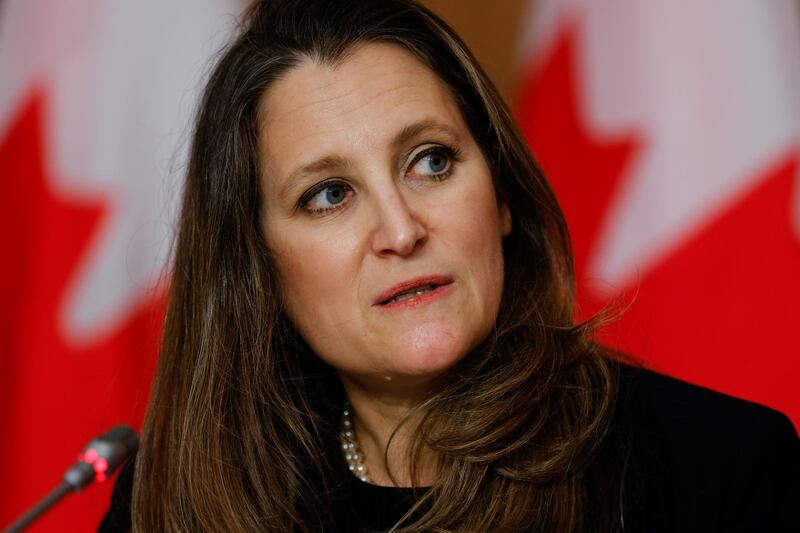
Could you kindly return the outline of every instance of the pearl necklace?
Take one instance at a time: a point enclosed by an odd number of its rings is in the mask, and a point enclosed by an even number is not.
[[[364,456],[359,447],[357,442],[351,417],[351,406],[346,402],[342,413],[340,438],[342,451],[350,471],[362,481],[369,483],[370,480],[368,476],[367,469],[363,462]]]

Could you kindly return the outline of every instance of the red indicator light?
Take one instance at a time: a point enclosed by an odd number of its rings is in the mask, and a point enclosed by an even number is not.
[[[99,457],[93,464],[93,468],[96,473],[95,477],[96,481],[101,482],[106,479],[106,472],[108,468],[108,464],[105,458]]]
[[[99,458],[93,463],[93,467],[96,473],[104,473],[107,471],[108,465],[107,460],[103,458]]]
[[[83,460],[88,463],[93,463],[97,460],[98,456],[98,453],[93,449],[89,449],[84,452],[83,456]]]

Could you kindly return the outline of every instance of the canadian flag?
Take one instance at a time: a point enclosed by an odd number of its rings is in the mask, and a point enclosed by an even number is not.
[[[561,201],[573,238],[582,318],[610,304],[624,313],[601,339],[641,359],[649,367],[698,384],[783,410],[800,428],[800,169],[800,14],[797,1],[705,0],[675,2],[540,0],[530,9],[522,49],[524,66],[517,114],[533,149]]]
[[[163,284],[171,242],[173,215],[180,192],[184,157],[195,100],[212,57],[225,43],[244,2],[212,0],[106,2],[101,0],[51,1],[7,0],[0,4],[0,291],[0,472],[0,527],[6,524],[53,488],[90,438],[121,422],[139,428],[153,370],[163,307]],[[95,529],[109,502],[110,482],[59,504],[32,529],[36,531],[89,531]]]

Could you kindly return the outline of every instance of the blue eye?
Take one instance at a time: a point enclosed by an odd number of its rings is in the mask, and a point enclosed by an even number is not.
[[[451,149],[440,146],[435,146],[422,151],[418,154],[412,164],[412,169],[415,174],[425,176],[441,179],[449,175],[452,170],[452,161],[455,159]]]
[[[301,200],[301,206],[311,212],[323,212],[337,208],[341,204],[346,201],[348,195],[351,191],[350,187],[343,183],[336,182],[330,183],[323,183],[309,191]]]

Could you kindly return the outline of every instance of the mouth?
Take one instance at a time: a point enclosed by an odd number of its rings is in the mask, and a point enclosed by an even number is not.
[[[443,276],[427,276],[406,281],[394,286],[380,295],[373,304],[374,306],[391,307],[403,307],[430,300],[444,294],[445,290],[452,286],[453,281],[451,278]]]

